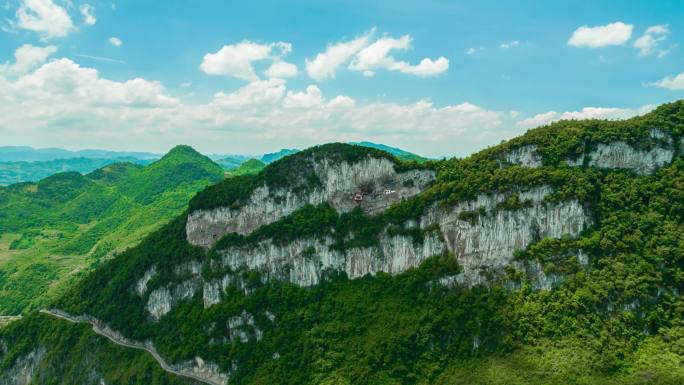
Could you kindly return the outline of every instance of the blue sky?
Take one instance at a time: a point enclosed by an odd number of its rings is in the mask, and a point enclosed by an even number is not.
[[[531,127],[564,118],[624,118],[645,112],[660,104],[684,96],[684,56],[681,45],[684,32],[684,5],[677,1],[415,1],[372,2],[368,1],[263,1],[241,2],[209,1],[109,1],[11,0],[2,2],[0,41],[0,145],[58,146],[73,149],[97,147],[124,150],[164,151],[175,144],[186,143],[208,153],[257,153],[285,147],[305,147],[322,142],[370,140],[397,146],[430,156],[465,155],[521,133]]]

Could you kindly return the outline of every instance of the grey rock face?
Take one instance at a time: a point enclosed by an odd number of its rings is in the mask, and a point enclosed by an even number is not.
[[[581,155],[576,159],[567,158],[566,162],[571,166],[581,166],[586,163],[589,167],[594,167],[602,169],[624,169],[631,170],[640,175],[650,174],[659,168],[671,164],[674,154],[673,138],[668,134],[655,128],[650,131],[650,138],[657,141],[657,145],[649,150],[638,149],[622,141],[616,141],[609,143],[600,143],[593,151]],[[542,159],[537,153],[538,146],[528,145],[509,151],[503,155],[508,163],[534,168],[542,166]],[[681,142],[682,149],[684,149],[684,141]]]
[[[657,169],[670,163],[674,155],[674,151],[672,148],[656,147],[648,151],[638,150],[623,142],[618,141],[607,145],[601,144],[590,155],[589,165],[594,167],[606,169],[628,169],[640,174],[650,174]]]
[[[0,385],[27,385],[31,384],[34,375],[38,366],[42,360],[45,354],[45,349],[41,347],[38,347],[24,356],[18,358],[10,369],[4,373],[0,373]]]
[[[488,269],[500,270],[511,265],[514,251],[524,249],[532,242],[547,237],[558,238],[564,235],[578,236],[582,229],[592,223],[589,214],[577,200],[553,203],[545,202],[543,198],[553,191],[550,187],[540,187],[519,194],[520,201],[529,201],[531,206],[516,210],[496,210],[496,206],[507,198],[503,195],[480,195],[476,200],[465,202],[448,211],[435,208],[423,217],[421,227],[425,227],[435,223],[439,224],[448,249],[457,259],[464,270],[457,279],[460,284],[468,286],[482,282],[481,273]],[[476,221],[466,221],[459,219],[459,214],[464,211],[474,211],[483,206],[488,214],[484,216],[479,215]]]
[[[308,192],[301,192],[286,188],[272,191],[265,185],[256,189],[248,200],[242,207],[235,209],[225,207],[191,212],[188,216],[186,228],[187,238],[191,244],[208,248],[224,234],[232,232],[247,234],[261,226],[275,221],[308,204],[316,205],[328,201],[338,212],[347,212],[358,206],[370,214],[381,212],[392,204],[423,191],[435,178],[434,171],[416,170],[399,173],[395,171],[393,162],[387,159],[370,157],[356,163],[320,161],[311,163],[312,168],[323,185]],[[354,200],[354,195],[363,191],[363,200],[359,202]]]
[[[182,300],[192,298],[202,287],[203,283],[200,278],[193,278],[171,287],[163,287],[155,290],[150,293],[146,307],[149,313],[154,320],[159,320],[159,318],[170,311],[176,303]]]
[[[542,167],[542,158],[537,153],[538,147],[533,145],[529,145],[527,146],[523,146],[516,149],[510,151],[505,154],[505,158],[507,162],[512,164],[517,165],[528,167]]]
[[[568,236],[578,236],[582,229],[592,224],[588,211],[577,201],[547,202],[545,198],[554,191],[546,185],[518,193],[519,200],[527,204],[518,210],[504,210],[497,207],[510,196],[505,194],[483,194],[474,199],[449,208],[435,205],[417,222],[406,222],[404,226],[435,229],[427,234],[421,243],[416,243],[411,236],[380,234],[377,246],[352,248],[342,251],[333,248],[334,240],[328,237],[319,239],[305,238],[282,244],[275,244],[269,239],[250,245],[217,250],[221,260],[210,262],[207,266],[210,270],[227,271],[222,278],[206,281],[198,274],[202,269],[198,262],[186,263],[184,268],[178,267],[175,272],[197,272],[194,277],[174,286],[167,286],[152,291],[148,297],[147,310],[155,321],[167,313],[180,301],[192,297],[201,290],[205,308],[218,303],[229,286],[233,285],[247,293],[251,290],[242,283],[241,271],[248,270],[260,271],[264,280],[283,280],[302,286],[318,285],[326,271],[344,271],[351,279],[380,272],[398,274],[417,266],[428,257],[450,251],[464,270],[456,276],[444,279],[463,286],[470,286],[487,282],[486,271],[503,271],[506,267],[515,266],[513,259],[514,251],[524,249],[535,240]],[[540,266],[527,272],[534,276],[537,288],[549,288],[562,278],[544,275]],[[468,220],[462,219],[462,212],[478,212],[477,218]]]
[[[134,286],[134,290],[138,295],[143,296],[147,289],[147,285],[150,280],[156,275],[156,268],[157,267],[153,266],[145,272],[143,276],[138,280]]]

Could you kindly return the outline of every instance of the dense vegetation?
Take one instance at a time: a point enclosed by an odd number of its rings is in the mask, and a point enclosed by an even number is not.
[[[179,303],[157,322],[151,320],[145,309],[146,297],[140,297],[131,289],[135,280],[154,264],[159,272],[148,284],[150,290],[188,278],[174,268],[187,261],[211,262],[212,254],[185,242],[185,215],[180,216],[119,257],[105,262],[53,304],[75,314],[85,313],[96,316],[133,339],[152,340],[163,355],[176,362],[199,355],[233,372],[232,384],[676,384],[684,383],[684,250],[684,161],[677,149],[675,161],[651,175],[638,175],[628,170],[602,170],[569,166],[567,161],[600,144],[620,140],[644,149],[657,145],[678,147],[684,127],[684,101],[662,106],[648,115],[624,121],[569,121],[538,128],[521,137],[469,157],[430,164],[438,170],[437,183],[423,193],[371,218],[359,211],[339,215],[329,205],[308,206],[247,236],[226,235],[216,247],[251,244],[267,238],[280,243],[301,237],[335,236],[349,247],[372,244],[379,231],[400,231],[407,219],[417,219],[431,204],[453,205],[483,193],[507,192],[509,197],[497,210],[516,210],[529,204],[515,194],[543,184],[554,189],[547,201],[577,199],[590,210],[594,225],[575,238],[540,239],[514,255],[519,262],[540,263],[545,272],[563,277],[551,290],[537,290],[524,272],[512,266],[505,272],[507,281],[495,281],[470,288],[438,284],[438,279],[460,271],[452,255],[433,255],[420,266],[393,277],[382,273],[353,280],[338,272],[328,272],[320,284],[309,288],[262,278],[258,272],[244,271],[233,281],[219,303],[205,309],[201,293]],[[191,202],[190,209],[237,204],[257,185],[281,186],[306,176],[306,159],[322,155],[347,160],[369,155],[369,149],[336,144],[318,147],[273,163],[257,175],[235,177],[206,189]],[[527,145],[535,146],[544,166],[531,168],[506,164],[504,152]],[[14,342],[7,357],[19,356],[29,351],[31,338],[22,333],[26,320],[0,332],[0,339]],[[237,327],[247,338],[237,338],[227,325],[247,313],[255,322]],[[31,318],[31,328],[56,333],[47,319]],[[143,372],[146,367],[133,361],[121,361],[131,373]],[[676,139],[676,146],[652,133],[654,127]],[[11,368],[12,359],[4,359],[0,368]],[[587,258],[587,266],[579,264],[579,252]],[[60,181],[65,186],[78,185],[78,181]],[[392,156],[374,151],[370,156]],[[478,211],[472,215],[492,215]]]
[[[16,184],[0,190],[0,287],[0,314],[14,314],[42,305],[50,298],[56,297],[83,269],[136,243],[146,234],[183,211],[189,199],[206,185],[222,179],[223,171],[215,164],[189,147],[179,146],[160,160],[146,167],[125,163],[108,165],[85,176],[75,172],[59,173],[35,183]]]

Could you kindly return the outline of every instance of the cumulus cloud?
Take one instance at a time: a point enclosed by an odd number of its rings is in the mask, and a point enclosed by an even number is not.
[[[327,95],[317,84],[291,90],[285,78],[256,79],[237,89],[216,93],[210,101],[198,104],[188,104],[173,96],[158,82],[137,78],[125,81],[115,81],[102,77],[97,70],[81,66],[71,60],[63,58],[44,63],[37,68],[14,78],[7,78],[0,72],[0,137],[9,138],[8,144],[30,144],[39,146],[100,147],[162,151],[178,143],[193,145],[204,151],[217,153],[244,152],[254,153],[287,146],[302,147],[333,141],[351,141],[368,140],[395,145],[429,156],[465,155],[519,134],[527,127],[562,119],[595,117],[600,118],[624,118],[648,111],[652,106],[632,110],[628,109],[588,107],[574,112],[559,113],[552,111],[522,121],[517,111],[498,111],[464,101],[438,107],[427,99],[404,103],[363,102],[346,95]]]
[[[328,78],[334,78],[337,69],[348,62],[355,54],[368,45],[370,38],[375,33],[375,27],[367,33],[352,40],[334,44],[329,44],[324,52],[317,54],[313,60],[306,59],[306,70],[308,75],[312,78],[319,81]]]
[[[667,25],[656,25],[648,28],[643,35],[635,40],[633,44],[633,47],[639,50],[639,55],[646,56],[656,54],[659,58],[664,56],[670,51],[665,49],[659,49],[659,45],[666,40],[670,32],[670,31]]]
[[[96,18],[94,13],[95,9],[92,5],[88,4],[82,4],[79,8],[80,11],[83,17],[84,23],[88,25],[94,25],[96,22]]]
[[[591,27],[585,25],[578,28],[572,35],[568,41],[568,45],[576,47],[585,47],[596,48],[608,46],[625,44],[631,37],[634,26],[631,24],[626,24],[620,21],[601,26]]]
[[[271,65],[264,73],[266,76],[274,78],[288,78],[292,77],[297,76],[298,72],[297,65],[280,60],[272,63]]]
[[[556,121],[565,120],[596,119],[624,119],[639,115],[642,115],[654,109],[655,105],[647,105],[634,109],[595,107],[585,107],[578,111],[572,111],[560,113],[555,111],[550,111],[545,113],[541,113],[529,118],[518,121],[516,124],[519,127],[527,128],[545,125]]]
[[[309,76],[318,81],[328,78],[334,78],[338,69],[348,63],[347,69],[362,72],[364,76],[374,76],[377,70],[383,69],[423,77],[433,76],[446,72],[449,66],[448,58],[440,57],[435,59],[424,58],[417,64],[411,64],[405,61],[395,59],[391,54],[392,51],[406,51],[411,49],[412,38],[409,34],[398,38],[383,36],[372,41],[375,30],[375,27],[365,34],[352,40],[329,45],[324,52],[320,53],[312,60],[306,59],[306,69]]]
[[[684,90],[684,72],[677,75],[665,77],[665,78],[657,82],[649,84],[651,85],[671,90]]]
[[[70,17],[64,8],[57,5],[51,0],[22,0],[21,4],[16,13],[16,22],[12,22],[12,25],[18,28],[33,31],[39,33],[47,38],[63,37],[73,30],[74,26]]]
[[[428,100],[405,103],[360,102],[347,95],[326,95],[317,85],[309,85],[301,89],[289,89],[285,79],[275,78],[252,81],[235,90],[216,93],[208,103],[187,104],[169,94],[161,83],[139,78],[123,81],[115,81],[102,77],[95,69],[84,67],[64,57],[41,65],[36,69],[15,78],[6,78],[0,73],[0,137],[11,139],[12,144],[29,143],[36,145],[130,148],[141,143],[153,143],[149,150],[162,150],[178,143],[188,143],[206,151],[223,152],[258,152],[281,146],[306,146],[332,141],[348,141],[369,140],[394,144],[428,155],[464,154],[497,142],[520,131],[510,130],[503,123],[509,118],[507,114],[465,102],[438,107]]]
[[[520,42],[516,40],[514,41],[513,41],[501,43],[499,47],[503,49],[507,49],[515,47],[521,44],[520,43]]]
[[[14,64],[6,63],[0,66],[1,70],[12,76],[21,75],[31,70],[40,64],[44,63],[50,55],[54,54],[57,50],[57,47],[51,45],[44,47],[39,47],[28,44],[25,44],[18,48],[14,54],[15,60]]]
[[[249,81],[255,81],[259,79],[253,67],[254,62],[268,59],[276,61],[292,51],[292,45],[288,43],[280,42],[268,44],[262,44],[254,43],[246,40],[237,44],[231,45],[224,45],[220,50],[215,53],[206,53],[199,68],[208,75],[219,75],[230,76]]]
[[[114,46],[119,47],[123,45],[123,44],[122,40],[116,37],[110,37],[108,40],[109,43]]]
[[[117,82],[101,78],[97,70],[83,67],[68,59],[63,58],[43,65],[34,72],[20,77],[12,85],[10,90],[15,96],[16,100],[29,100],[33,103],[40,103],[45,107],[41,110],[49,110],[55,114],[59,114],[59,107],[68,104],[84,106],[121,107],[119,106],[154,108],[172,107],[178,104],[178,100],[165,94],[163,86],[157,82],[151,82],[140,78],[136,78],[123,82]]]
[[[411,48],[412,39],[409,35],[405,35],[399,38],[383,37],[378,39],[368,46],[359,51],[349,66],[350,69],[360,71],[366,76],[373,76],[376,70],[383,69],[424,77],[440,74],[446,71],[449,65],[449,61],[445,57],[440,57],[435,60],[427,58],[422,59],[418,65],[412,65],[404,61],[398,61],[390,55],[390,51],[395,50],[400,50],[405,51]]]

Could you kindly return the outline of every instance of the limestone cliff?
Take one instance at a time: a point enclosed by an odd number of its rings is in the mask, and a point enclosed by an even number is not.
[[[223,235],[231,232],[247,234],[261,226],[275,221],[308,204],[314,205],[327,202],[340,212],[347,212],[358,206],[370,214],[381,212],[394,203],[417,194],[424,190],[435,178],[434,172],[427,170],[412,170],[398,173],[395,169],[395,163],[386,158],[378,158],[368,156],[356,162],[334,162],[327,159],[316,160],[312,159],[307,163],[320,183],[309,191],[301,191],[298,181],[293,181],[289,187],[273,189],[264,183],[253,191],[247,201],[238,208],[220,207],[207,210],[197,210],[189,213],[186,228],[188,241],[194,245],[209,247]],[[356,194],[362,194],[361,200],[355,200]]]
[[[613,141],[606,143],[596,143],[593,149],[581,153],[579,157],[569,157],[565,159],[569,166],[582,166],[595,167],[601,169],[624,169],[633,171],[637,174],[643,175],[652,173],[659,168],[671,163],[675,154],[675,140],[668,134],[653,128],[650,132],[650,140],[655,144],[647,149],[636,147],[620,140]],[[525,145],[502,153],[506,163],[528,167],[541,167],[543,162],[537,145]],[[679,146],[684,145],[683,141]]]

